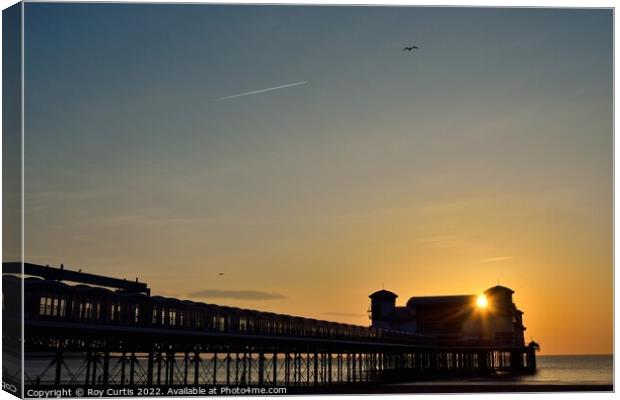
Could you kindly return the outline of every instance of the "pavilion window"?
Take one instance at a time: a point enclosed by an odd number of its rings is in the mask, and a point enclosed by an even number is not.
[[[169,317],[169,325],[174,326],[176,325],[176,310],[172,309],[169,309],[168,315]]]
[[[82,319],[89,318],[91,310],[92,310],[92,303],[90,302],[82,302],[80,303],[79,304],[79,318]]]
[[[131,311],[130,320],[134,323],[139,323],[140,319],[140,306],[136,304],[135,304],[131,307]]]
[[[210,329],[217,330],[217,316],[213,315],[210,319]]]
[[[157,307],[153,307],[152,314],[152,324],[158,324],[159,321],[158,316],[158,309]]]
[[[110,311],[110,321],[116,322],[120,321],[121,310],[121,306],[120,303],[116,302],[111,304]]]
[[[78,307],[78,317],[81,319],[92,320],[100,318],[100,303],[86,300],[79,302]]]
[[[66,299],[62,297],[54,296],[42,296],[40,299],[39,315],[47,316],[64,317],[66,314]]]

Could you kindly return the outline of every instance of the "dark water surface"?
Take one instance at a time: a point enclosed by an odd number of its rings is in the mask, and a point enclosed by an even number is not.
[[[486,385],[490,384],[499,385],[596,385],[613,385],[613,355],[607,355],[545,355],[537,357],[537,372],[532,375],[527,375],[494,379],[484,378],[476,378],[459,380],[414,382],[407,383],[403,385],[452,385],[473,384]]]

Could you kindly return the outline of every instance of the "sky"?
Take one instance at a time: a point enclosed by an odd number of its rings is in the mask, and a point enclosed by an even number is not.
[[[611,353],[612,349],[612,123],[612,10],[168,5],[68,4],[27,3],[25,7],[25,259],[29,262],[79,268],[87,272],[147,281],[155,294],[364,325],[368,325],[369,294],[383,287],[400,295],[396,305],[404,305],[410,296],[478,293],[498,283],[513,288],[516,305],[525,312],[526,338],[540,342],[543,354]],[[401,51],[410,44],[420,48],[412,52]]]

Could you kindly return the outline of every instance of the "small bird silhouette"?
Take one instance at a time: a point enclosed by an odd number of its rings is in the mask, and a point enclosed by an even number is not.
[[[222,276],[225,274],[223,272],[219,272],[219,275]]]
[[[411,52],[411,51],[419,49],[419,47],[414,45],[415,46],[404,47],[402,51],[407,51]]]

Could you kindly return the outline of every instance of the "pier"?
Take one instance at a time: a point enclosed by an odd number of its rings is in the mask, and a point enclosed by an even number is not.
[[[25,388],[72,387],[93,388],[219,386],[237,386],[311,388],[342,385],[370,385],[444,377],[484,376],[531,373],[536,369],[536,344],[501,346],[449,343],[433,335],[366,327],[265,312],[152,296],[146,284],[25,263],[24,345],[25,349]],[[3,263],[3,285],[5,292],[19,290],[21,263]],[[16,304],[7,304],[3,316],[6,322],[20,317]],[[4,346],[16,345],[19,338],[4,336]],[[6,293],[5,299],[20,298],[16,293]]]

